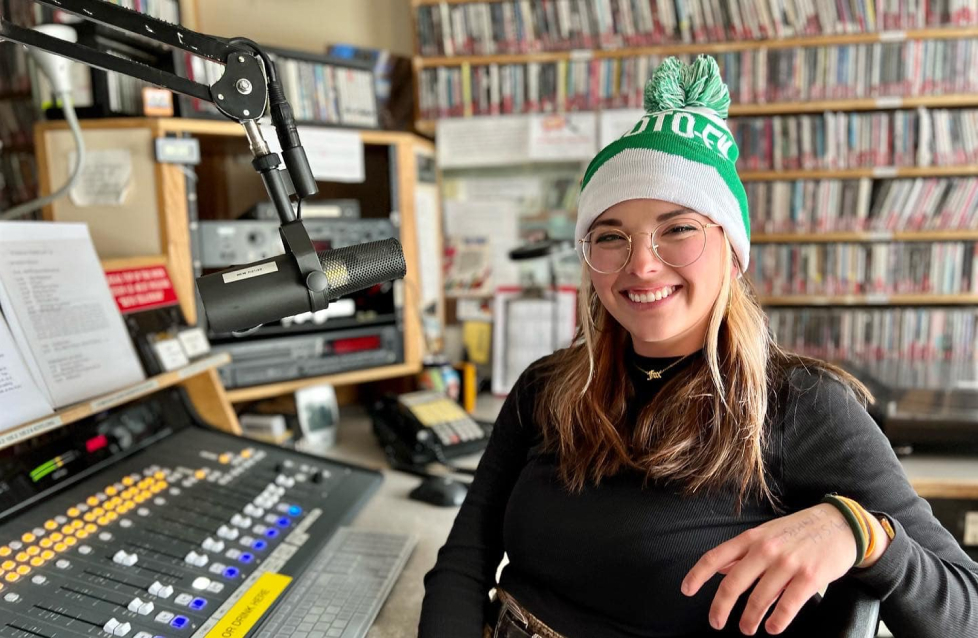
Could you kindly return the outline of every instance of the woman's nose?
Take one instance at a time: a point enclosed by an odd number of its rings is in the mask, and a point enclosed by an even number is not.
[[[648,235],[634,238],[632,250],[627,267],[629,273],[639,275],[660,270],[663,265],[661,261],[652,249],[652,245]]]

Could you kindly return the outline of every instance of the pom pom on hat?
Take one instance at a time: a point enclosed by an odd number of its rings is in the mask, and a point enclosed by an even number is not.
[[[644,108],[648,113],[692,107],[703,107],[714,111],[722,120],[727,118],[730,102],[728,89],[722,80],[716,60],[712,56],[701,55],[690,65],[686,65],[675,57],[668,58],[662,62],[646,85],[644,95]]]

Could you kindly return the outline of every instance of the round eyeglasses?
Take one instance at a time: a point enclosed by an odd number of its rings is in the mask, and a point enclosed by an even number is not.
[[[620,271],[625,267],[631,257],[634,237],[641,235],[650,235],[649,248],[660,261],[671,267],[683,267],[691,264],[700,258],[705,250],[707,239],[706,229],[721,226],[717,224],[705,224],[694,218],[679,218],[657,226],[651,233],[627,233],[617,228],[601,228],[590,231],[581,241],[585,260],[594,271],[604,274],[608,274]]]

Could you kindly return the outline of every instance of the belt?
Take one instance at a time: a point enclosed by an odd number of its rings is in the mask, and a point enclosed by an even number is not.
[[[492,638],[565,638],[555,631],[526,610],[511,596],[501,589],[497,589],[497,595],[502,605]]]

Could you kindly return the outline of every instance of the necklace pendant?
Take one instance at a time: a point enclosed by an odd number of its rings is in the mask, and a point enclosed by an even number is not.
[[[657,371],[653,370],[649,370],[651,371],[648,371],[648,380],[654,380],[661,379],[661,373]]]

